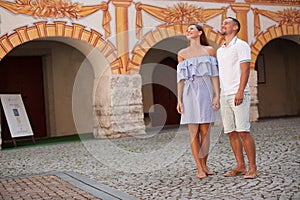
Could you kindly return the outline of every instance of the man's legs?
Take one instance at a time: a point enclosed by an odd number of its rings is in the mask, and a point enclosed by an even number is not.
[[[255,178],[257,175],[256,158],[256,154],[255,143],[253,138],[250,133],[251,132],[241,132],[239,133],[242,139],[244,148],[247,155],[247,156],[249,163],[249,169],[245,176],[245,178]]]
[[[250,97],[247,96],[242,104],[238,106],[234,106],[234,101],[235,95],[225,96],[221,97],[221,111],[224,128],[224,132],[228,134],[230,142],[235,158],[237,162],[237,167],[226,173],[225,176],[234,176],[240,174],[245,174],[247,170],[246,171],[245,163],[243,155],[243,144],[240,135],[236,130],[246,130],[250,129],[249,117],[248,115],[250,107]]]
[[[236,119],[236,129],[239,135],[242,140],[243,146],[247,156],[249,163],[249,169],[246,175],[245,174],[245,178],[254,178],[257,176],[256,167],[256,158],[255,143],[253,138],[250,133],[250,122],[249,118],[250,108],[250,104],[251,98],[249,93],[244,94],[244,99],[242,104],[234,108],[235,115]]]
[[[225,174],[225,176],[229,176],[227,177],[234,176],[240,174],[245,174],[246,172],[245,163],[243,155],[243,145],[240,137],[238,133],[234,131],[229,133],[228,134],[230,141],[231,146],[237,163],[237,167],[230,171]]]

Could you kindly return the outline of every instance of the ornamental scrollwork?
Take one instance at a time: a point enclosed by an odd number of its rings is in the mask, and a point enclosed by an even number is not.
[[[35,17],[48,17],[61,18],[65,17],[72,18],[77,18],[82,17],[78,14],[81,9],[81,5],[80,5],[76,3],[72,3],[68,1],[62,0],[16,0],[16,5],[19,9],[23,9],[32,11],[32,15]]]
[[[186,23],[197,22],[205,22],[205,20],[203,16],[203,9],[201,8],[196,8],[196,7],[192,5],[188,5],[185,3],[179,3],[179,4],[172,7],[166,8],[166,10],[164,12],[166,17],[165,20],[167,23],[182,22]]]
[[[289,8],[291,9],[286,9],[282,11],[279,11],[278,14],[279,20],[279,24],[283,24],[290,25],[296,23],[300,23],[300,14],[299,10],[298,10],[294,8]]]
[[[64,18],[77,19],[85,17],[100,10],[104,11],[103,12],[103,18],[102,25],[104,28],[106,37],[110,36],[110,26],[109,24],[111,19],[110,15],[108,11],[108,5],[110,2],[110,0],[107,2],[103,2],[97,5],[88,6],[84,6],[77,3],[73,3],[68,0],[15,0],[15,2],[4,1],[0,1],[0,7],[6,9],[15,14],[22,14],[31,16],[37,18]]]

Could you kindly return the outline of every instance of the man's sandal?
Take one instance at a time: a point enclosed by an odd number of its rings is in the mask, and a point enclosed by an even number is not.
[[[246,174],[246,169],[244,170],[240,170],[234,169],[224,174],[225,177],[231,177],[239,175],[243,175]]]

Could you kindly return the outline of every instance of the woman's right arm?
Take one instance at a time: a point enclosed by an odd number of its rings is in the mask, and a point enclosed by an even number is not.
[[[180,80],[177,85],[177,93],[178,91],[177,100],[177,109],[178,113],[182,114],[183,112],[182,100],[182,96],[184,84],[184,80]],[[180,53],[179,51],[178,58],[178,62],[180,62],[184,60],[184,59],[181,55],[180,57]]]
[[[184,80],[180,80],[182,81],[178,82],[177,87],[178,94],[177,97],[178,95],[177,101],[178,101],[177,105],[177,109],[178,113],[182,114],[183,112],[182,99],[182,95],[184,83]]]

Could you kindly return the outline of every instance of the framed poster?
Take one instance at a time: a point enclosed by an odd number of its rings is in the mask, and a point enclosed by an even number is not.
[[[22,99],[20,94],[1,94],[0,97],[4,112],[12,138],[27,136],[33,136],[33,132],[26,112]]]

